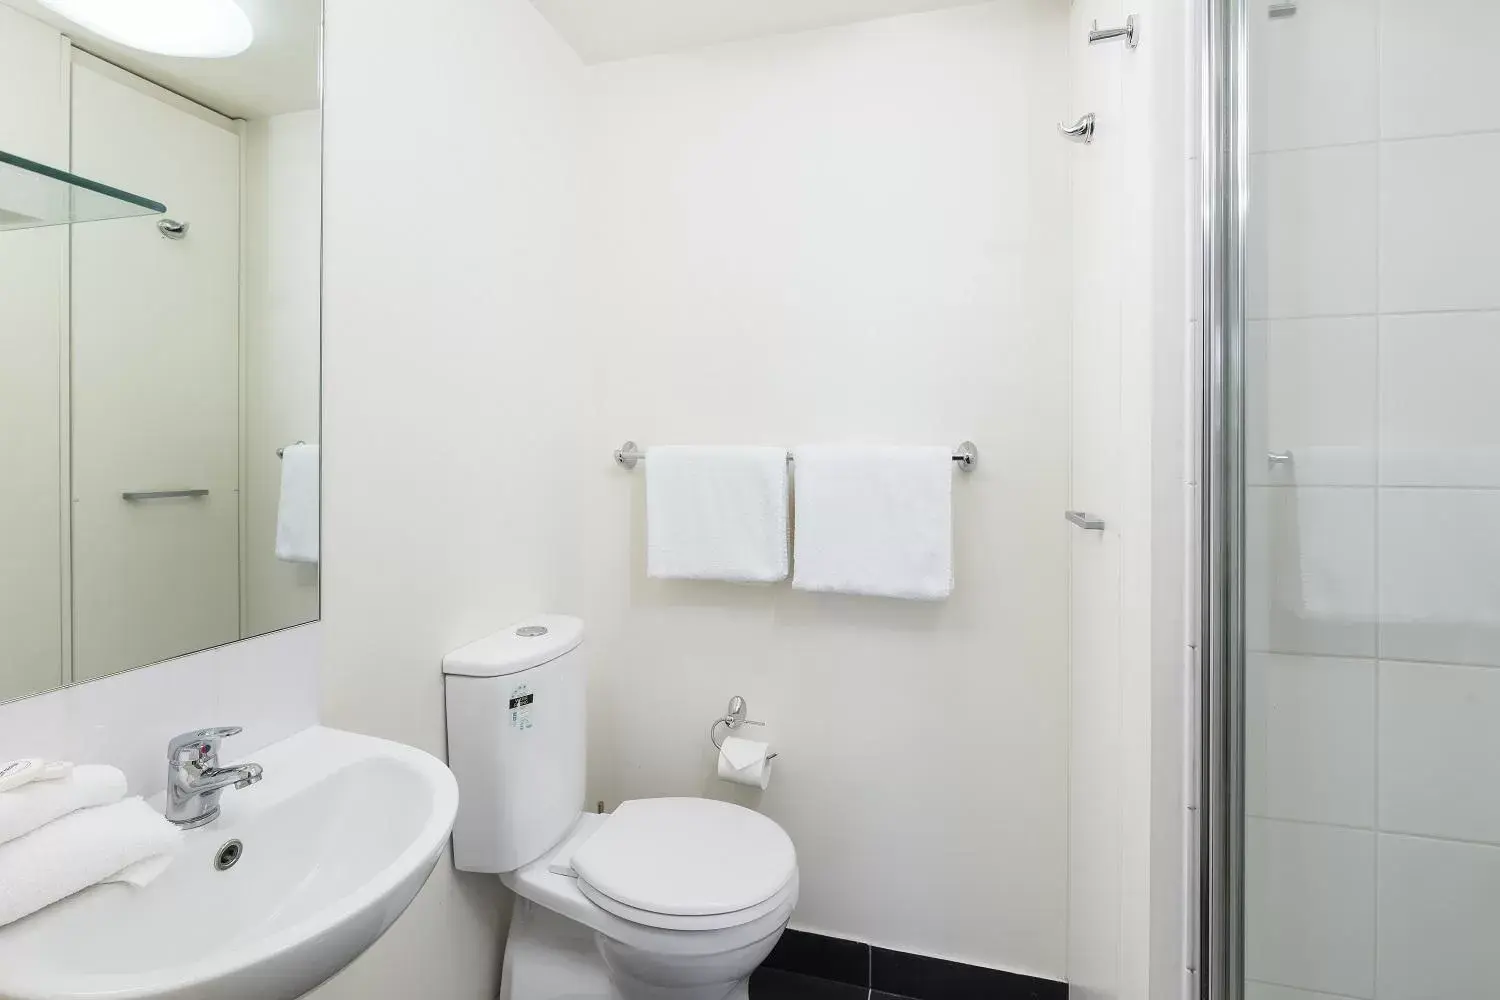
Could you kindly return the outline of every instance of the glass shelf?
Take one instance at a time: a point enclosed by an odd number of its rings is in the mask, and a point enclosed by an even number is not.
[[[165,213],[164,204],[8,153],[0,150],[0,231],[59,225]]]

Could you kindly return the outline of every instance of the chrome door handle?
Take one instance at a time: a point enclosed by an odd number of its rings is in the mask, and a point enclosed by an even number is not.
[[[1065,518],[1071,523],[1085,530],[1100,531],[1105,530],[1105,521],[1082,511],[1069,510],[1065,512]]]
[[[131,502],[149,500],[175,498],[198,498],[208,496],[210,492],[207,488],[190,488],[184,489],[145,491],[126,491],[121,493],[122,500]]]
[[[1058,124],[1057,127],[1060,134],[1071,139],[1085,143],[1091,143],[1095,131],[1096,121],[1096,116],[1092,111],[1081,116],[1071,125]]]

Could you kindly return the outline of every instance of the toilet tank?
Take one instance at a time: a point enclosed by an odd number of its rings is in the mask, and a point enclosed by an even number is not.
[[[459,870],[495,873],[510,872],[536,859],[564,837],[584,807],[586,738],[585,669],[582,620],[563,615],[539,615],[508,627],[444,656],[449,764],[459,787],[459,806],[453,832],[454,861]]]

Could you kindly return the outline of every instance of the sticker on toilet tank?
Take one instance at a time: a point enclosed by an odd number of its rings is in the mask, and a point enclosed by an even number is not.
[[[520,730],[527,730],[532,728],[532,706],[534,697],[525,683],[518,685],[513,689],[509,700],[510,722],[511,727]]]

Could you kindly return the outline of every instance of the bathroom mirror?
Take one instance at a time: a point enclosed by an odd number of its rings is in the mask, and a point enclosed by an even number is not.
[[[320,271],[321,213],[321,0],[236,0],[251,29],[248,49],[214,59],[154,54],[183,40],[151,38],[152,23],[110,25],[121,4],[90,31],[35,0],[0,0],[0,151],[64,175],[77,175],[167,210],[99,221],[42,220],[30,228],[0,227],[0,703],[315,620],[319,614]],[[8,189],[0,184],[0,218],[25,214],[4,204]]]

